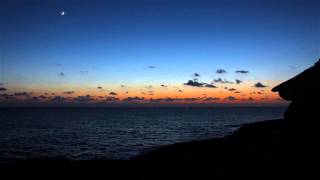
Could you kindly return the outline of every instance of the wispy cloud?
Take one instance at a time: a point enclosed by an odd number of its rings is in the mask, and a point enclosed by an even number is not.
[[[70,95],[76,93],[73,91],[66,91],[62,93],[65,94]]]
[[[48,97],[41,95],[38,97],[41,99],[47,99]]]
[[[89,74],[89,71],[88,71],[83,70],[79,71],[79,73],[84,75]]]
[[[246,70],[238,70],[234,72],[242,74],[248,74],[250,72]]]
[[[229,96],[225,98],[225,100],[232,101],[238,100],[236,99],[237,98],[233,96]]]
[[[15,96],[8,94],[4,93],[6,94],[0,94],[0,98],[4,100],[14,100],[17,98]]]
[[[209,98],[205,98],[204,101],[215,101],[220,100],[220,98],[212,97],[207,97]]]
[[[153,86],[151,85],[149,85],[144,88],[148,89],[153,89]]]
[[[17,92],[12,95],[17,96],[31,97],[30,96],[30,94],[26,92]]]
[[[144,97],[140,97],[136,96],[134,97],[128,97],[124,99],[123,100],[123,101],[128,102],[138,101],[142,101],[146,99]]]
[[[211,88],[217,88],[215,85],[211,84],[209,84],[205,83],[204,87]]]
[[[214,79],[215,84],[216,83],[227,84],[232,84],[234,83],[225,79],[223,80],[220,78],[217,79]]]

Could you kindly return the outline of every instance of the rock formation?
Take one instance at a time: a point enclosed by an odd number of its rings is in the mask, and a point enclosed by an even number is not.
[[[292,123],[302,123],[299,125],[302,125],[313,122],[305,122],[314,119],[318,114],[318,110],[320,110],[319,106],[317,104],[320,99],[320,58],[319,61],[313,66],[298,75],[287,81],[273,88],[272,91],[279,92],[279,94],[284,100],[292,101],[287,110],[285,114],[285,119],[290,121]]]

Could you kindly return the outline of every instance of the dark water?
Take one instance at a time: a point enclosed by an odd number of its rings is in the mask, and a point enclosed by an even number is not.
[[[134,156],[147,149],[158,146],[180,142],[210,138],[223,136],[232,132],[241,124],[272,119],[281,118],[285,110],[284,107],[237,107],[233,108],[126,108],[16,108],[0,109],[0,162],[5,162],[20,159],[25,159],[37,157],[60,157],[72,159],[127,159]]]

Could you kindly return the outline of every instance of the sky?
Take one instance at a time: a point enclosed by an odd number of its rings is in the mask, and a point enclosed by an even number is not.
[[[147,105],[178,104],[240,105],[278,105],[286,103],[275,93],[271,92],[272,87],[294,76],[315,63],[320,56],[320,14],[320,2],[316,0],[225,0],[221,1],[209,0],[57,0],[2,0],[0,7],[0,105],[59,104],[57,105],[74,104],[116,105],[139,104]]]

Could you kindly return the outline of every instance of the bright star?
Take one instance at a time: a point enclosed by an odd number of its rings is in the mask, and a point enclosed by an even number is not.
[[[59,14],[62,16],[66,15],[65,14],[65,12],[63,11]]]

